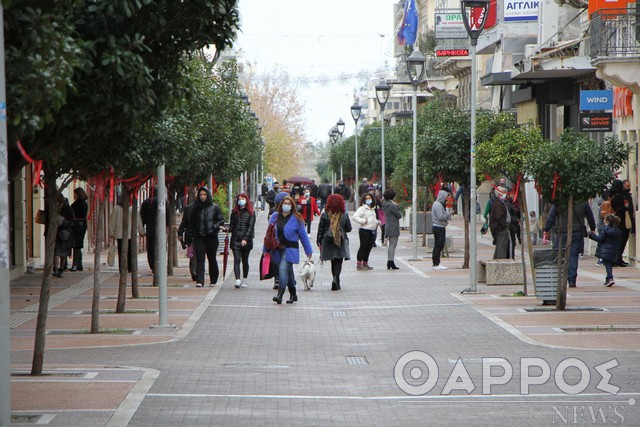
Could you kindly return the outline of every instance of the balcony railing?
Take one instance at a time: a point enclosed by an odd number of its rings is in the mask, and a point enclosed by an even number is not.
[[[637,18],[635,5],[627,9],[602,9],[597,11],[592,15],[589,27],[590,39],[590,55],[592,59],[600,57],[617,57],[640,56],[640,44],[637,40],[636,33],[637,30],[636,23]]]

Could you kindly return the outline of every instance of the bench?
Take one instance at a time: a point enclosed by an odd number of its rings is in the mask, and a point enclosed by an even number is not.
[[[498,259],[496,260],[484,260],[478,261],[477,269],[478,275],[477,282],[486,282],[487,285],[523,285],[523,273],[521,260],[519,261],[508,259]]]

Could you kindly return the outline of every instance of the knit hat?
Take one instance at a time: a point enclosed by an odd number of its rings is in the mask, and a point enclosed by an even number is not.
[[[275,198],[275,203],[278,204],[287,196],[289,195],[289,194],[285,192],[281,192],[277,194]]]

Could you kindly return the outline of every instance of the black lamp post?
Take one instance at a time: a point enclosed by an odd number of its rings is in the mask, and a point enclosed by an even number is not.
[[[413,115],[412,160],[412,250],[412,260],[418,260],[417,249],[417,153],[416,149],[417,135],[417,88],[423,77],[425,72],[426,59],[418,49],[414,49],[412,53],[406,60],[408,75],[413,87],[412,101]]]
[[[489,10],[490,0],[461,0],[461,10],[464,24],[470,39],[471,73],[470,104],[471,125],[470,134],[470,201],[469,205],[470,227],[470,288],[463,292],[477,293],[477,251],[476,202],[476,173],[475,168],[476,146],[476,125],[477,81],[476,52],[477,41],[485,25]]]
[[[340,119],[337,125],[332,127],[328,133],[330,140],[331,144],[334,145],[338,140],[341,134],[340,129],[340,123],[343,119]],[[342,162],[340,162],[340,180],[343,180],[343,173]],[[342,131],[344,131],[344,122],[342,122]]]
[[[391,86],[383,79],[375,86],[376,94],[376,98],[380,107],[381,111],[381,151],[382,185],[382,192],[386,191],[386,177],[385,173],[386,169],[385,164],[385,146],[384,131],[385,119],[384,115],[386,104],[388,101],[390,94]]]
[[[361,116],[362,107],[359,105],[356,99],[351,107],[351,114],[353,119],[355,123],[355,132],[354,130],[355,136],[355,180],[354,182],[357,187],[358,183],[358,138],[357,123]]]

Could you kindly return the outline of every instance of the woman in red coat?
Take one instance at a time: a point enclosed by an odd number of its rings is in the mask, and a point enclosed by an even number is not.
[[[310,195],[310,189],[306,187],[303,194],[297,201],[299,210],[306,224],[307,234],[311,235],[311,224],[314,216],[319,216],[320,212],[317,205],[316,199]]]

